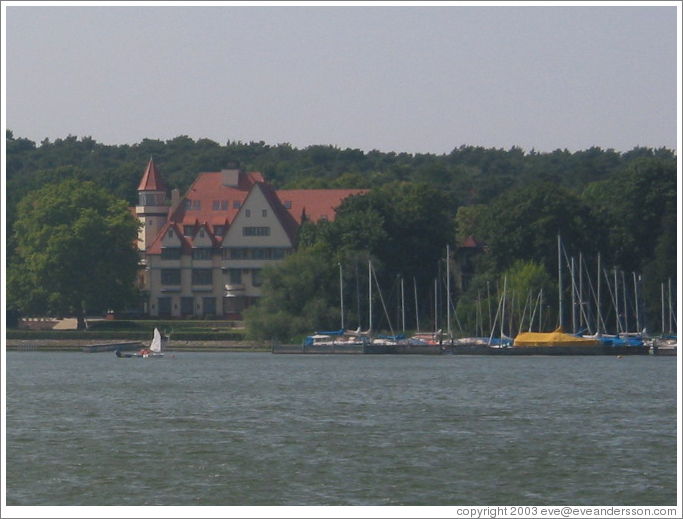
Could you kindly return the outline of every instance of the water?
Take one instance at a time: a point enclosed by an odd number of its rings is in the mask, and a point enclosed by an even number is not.
[[[265,353],[178,353],[162,360],[118,359],[111,353],[6,352],[6,505],[251,505],[676,505],[677,380],[676,359],[648,356],[626,357],[352,356],[276,355]]]

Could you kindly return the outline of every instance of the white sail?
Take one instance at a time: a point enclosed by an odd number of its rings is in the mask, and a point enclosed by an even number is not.
[[[149,349],[150,349],[151,352],[160,353],[161,351],[161,335],[158,329],[156,327],[154,330],[154,336]]]

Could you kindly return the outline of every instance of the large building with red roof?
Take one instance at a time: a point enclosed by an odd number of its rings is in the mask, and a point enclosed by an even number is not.
[[[334,220],[336,209],[347,196],[362,194],[364,190],[276,190],[257,172],[244,172],[237,169],[200,173],[183,198],[175,190],[169,205],[167,201],[166,185],[154,162],[151,158],[138,187],[139,201],[135,211],[141,222],[138,244],[142,254],[145,271],[144,282],[147,295],[146,310],[149,315],[167,317],[216,316],[240,320],[242,311],[261,296],[262,268],[283,259],[293,252],[298,228],[304,219],[314,222],[323,219]]]

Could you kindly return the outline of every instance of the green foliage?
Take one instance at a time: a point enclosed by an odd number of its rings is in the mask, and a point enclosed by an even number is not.
[[[643,274],[643,295],[648,315],[656,314],[660,283],[676,278],[677,155],[673,150],[640,148],[621,153],[596,147],[574,152],[559,149],[545,154],[513,147],[507,150],[462,145],[445,155],[371,152],[320,145],[297,149],[288,144],[229,141],[223,145],[208,139],[193,140],[185,134],[166,141],[146,139],[137,144],[113,146],[100,144],[89,137],[73,136],[37,144],[6,129],[6,164],[7,250],[8,266],[27,260],[18,252],[18,234],[13,232],[18,216],[19,201],[37,189],[69,179],[90,182],[132,205],[136,204],[138,182],[151,155],[170,188],[185,193],[200,172],[232,167],[261,172],[277,188],[371,188],[370,195],[344,201],[335,222],[303,225],[299,234],[302,249],[317,243],[327,244],[331,251],[330,270],[332,276],[337,262],[343,262],[345,281],[351,287],[355,279],[346,279],[347,272],[355,272],[355,263],[345,258],[373,257],[382,286],[392,286],[396,276],[417,277],[421,300],[428,298],[424,288],[432,284],[446,243],[453,245],[472,234],[490,250],[474,260],[481,279],[495,279],[518,259],[544,265],[552,279],[557,269],[556,236],[559,231],[569,255],[580,253],[594,263],[598,251],[602,254],[603,265]],[[46,288],[8,268],[8,286],[22,294],[21,310],[38,309],[51,296]],[[84,223],[81,232],[93,232]]]
[[[290,256],[278,265],[264,269],[262,295],[259,305],[248,308],[245,312],[248,336],[257,339],[270,339],[289,340],[293,337],[310,332],[317,328],[339,328],[340,323],[338,302],[333,301],[338,289],[330,290],[339,284],[335,277],[335,265],[330,251],[324,244],[318,244],[309,248],[302,249]]]
[[[139,267],[139,261],[136,244],[139,221],[127,211],[125,202],[96,187],[91,183],[67,180],[58,184],[46,186],[25,196],[18,205],[18,217],[14,226],[14,238],[16,245],[16,256],[8,267],[8,306],[17,308],[28,314],[39,312],[83,316],[85,311],[100,312],[109,308],[121,309],[136,300],[134,284]]]

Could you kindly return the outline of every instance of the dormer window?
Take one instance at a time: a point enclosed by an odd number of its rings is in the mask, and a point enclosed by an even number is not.
[[[220,208],[220,201],[215,200],[213,203],[212,207],[214,211],[218,211]]]
[[[285,201],[284,203],[284,207],[287,209],[291,209],[292,205],[292,202],[290,201]]]
[[[241,206],[241,202],[236,200],[235,202],[234,200],[233,207],[235,209],[239,209]]]
[[[218,237],[222,236],[224,232],[224,226],[222,225],[218,225],[214,226],[214,235]]]
[[[199,200],[195,200],[193,203],[193,210],[197,211],[201,209],[200,208],[201,204]]]
[[[221,209],[222,211],[226,211],[228,208],[228,201],[226,200],[222,201],[221,202]]]

